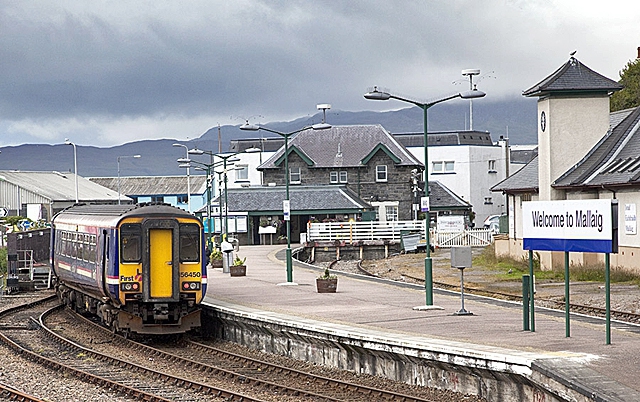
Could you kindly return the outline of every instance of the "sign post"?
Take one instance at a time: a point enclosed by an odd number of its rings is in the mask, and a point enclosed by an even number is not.
[[[569,308],[569,252],[592,252],[605,254],[606,324],[606,342],[610,345],[610,309],[609,302],[610,298],[609,279],[610,269],[609,254],[618,252],[618,200],[604,199],[584,200],[531,201],[523,203],[523,249],[529,250],[530,268],[530,275],[532,275],[532,250],[559,251],[565,251],[565,262],[566,336],[570,337]],[[533,292],[531,292],[531,330],[535,332]],[[627,207],[625,212],[635,220],[635,208]],[[533,276],[531,281],[533,285]]]

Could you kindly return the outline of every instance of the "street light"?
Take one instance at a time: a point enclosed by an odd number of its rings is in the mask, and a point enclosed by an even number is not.
[[[202,162],[194,161],[188,158],[181,158],[177,160],[180,168],[190,168],[194,164],[199,165],[195,169],[201,170],[205,170],[206,174],[207,192],[207,220],[208,218],[207,227],[207,244],[209,250],[213,250],[211,239],[211,235],[212,231],[211,224],[211,170],[214,164],[207,164]]]
[[[118,156],[117,159],[117,170],[118,176],[117,180],[118,194],[118,205],[122,204],[121,203],[121,197],[120,176],[120,162],[121,158],[139,158],[142,156],[138,154],[135,155]]]
[[[227,175],[227,162],[235,162],[241,160],[237,158],[229,159],[239,154],[239,152],[228,154],[215,154],[209,151],[201,150],[196,148],[188,151],[189,154],[196,155],[200,155],[205,154],[222,159],[223,166],[224,180],[225,207],[225,218],[224,229],[225,233],[224,239],[227,240],[228,238],[228,214],[226,210],[227,206],[227,184],[228,180]],[[222,236],[222,229],[221,231],[221,238]],[[222,237],[221,240],[222,243]]]
[[[70,139],[65,139],[64,145],[72,145],[73,147],[74,161],[74,165],[75,187],[75,204],[79,203],[78,188],[78,182],[77,161],[77,153],[76,144],[70,141],[68,140]]]
[[[429,102],[424,103],[379,91],[375,86],[373,91],[365,93],[364,97],[369,100],[385,100],[394,99],[412,104],[419,107],[423,110],[424,142],[424,181],[425,203],[421,202],[425,213],[425,235],[426,247],[425,270],[425,278],[426,306],[433,306],[433,286],[432,265],[429,228],[430,220],[429,208],[428,161],[428,139],[427,135],[428,129],[427,110],[434,105],[456,98],[471,99],[485,97],[485,93],[476,89],[459,93]]]
[[[192,213],[191,212],[191,200],[190,179],[190,167],[189,165],[186,169],[187,179],[187,196],[188,212]],[[189,149],[187,145],[182,144],[178,143],[175,143],[171,145],[174,147],[183,147],[185,148],[186,156],[187,160],[189,157]]]
[[[284,137],[285,143],[284,147],[285,163],[284,171],[285,169],[286,196],[283,202],[283,214],[286,222],[287,238],[286,261],[287,283],[293,284],[292,252],[291,247],[290,207],[290,197],[289,193],[290,175],[288,164],[288,141],[289,137],[300,132],[312,129],[315,130],[322,130],[331,128],[331,125],[325,123],[323,118],[323,122],[315,125],[303,127],[303,128],[292,132],[286,133],[281,132],[257,125],[252,125],[247,122],[239,128],[242,130],[249,131],[255,131],[262,130],[276,134]],[[321,106],[329,106],[327,105],[318,105]]]

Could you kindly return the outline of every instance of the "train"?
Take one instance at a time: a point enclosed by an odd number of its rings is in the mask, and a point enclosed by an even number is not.
[[[201,326],[201,303],[206,293],[207,283],[207,259],[203,224],[199,218],[182,209],[163,203],[142,203],[140,204],[106,205],[77,204],[59,212],[51,220],[50,262],[54,274],[56,291],[61,301],[78,312],[93,314],[116,333],[148,335],[182,334]]]

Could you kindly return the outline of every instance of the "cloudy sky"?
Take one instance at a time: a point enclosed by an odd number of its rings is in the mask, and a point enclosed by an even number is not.
[[[636,58],[640,39],[640,3],[636,0],[614,0],[593,3],[582,0],[327,0],[305,1],[287,0],[83,1],[79,0],[29,1],[0,0],[0,147],[28,143],[62,143],[66,137],[80,145],[112,146],[141,139],[159,138],[194,139],[215,125],[240,124],[248,118],[257,123],[290,120],[315,113],[317,103],[332,103],[333,109],[351,111],[396,109],[408,106],[397,102],[367,102],[362,95],[374,85],[424,101],[468,89],[468,81],[462,81],[461,69],[481,69],[477,87],[488,93],[486,100],[513,98],[567,61],[570,52],[577,50],[576,57],[592,69],[615,80],[626,63]]]

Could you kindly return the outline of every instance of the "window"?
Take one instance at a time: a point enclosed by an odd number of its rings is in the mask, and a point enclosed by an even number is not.
[[[445,172],[454,172],[454,161],[445,161],[444,164]]]
[[[177,203],[180,204],[188,204],[188,196],[186,195],[178,195],[177,198]]]
[[[385,165],[377,165],[376,168],[376,182],[386,182],[387,180],[387,166]]]
[[[488,163],[488,172],[491,173],[497,173],[496,168],[496,161],[494,160],[489,160]]]
[[[398,219],[398,206],[391,206],[387,205],[385,208],[386,217],[386,221],[397,221]]]
[[[331,171],[330,174],[330,182],[331,184],[335,184],[338,183],[339,179],[338,176],[338,172],[336,171]]]
[[[455,162],[453,161],[434,161],[436,162],[432,162],[432,172],[433,174],[454,173]]]
[[[295,184],[300,184],[301,182],[301,168],[297,167],[292,167],[294,168],[290,168],[290,183]]]
[[[164,196],[152,196],[151,198],[151,202],[156,203],[163,203],[164,201]]]
[[[181,224],[179,230],[179,257],[181,262],[199,262],[200,242],[200,229],[198,225],[194,224]]]
[[[492,197],[484,197],[484,204],[493,204]]]
[[[339,179],[340,183],[347,183],[347,171],[340,171],[339,174]]]
[[[236,165],[236,181],[249,181],[249,176],[248,178],[249,172],[248,165]]]
[[[141,237],[142,233],[140,224],[123,224],[120,229],[120,250],[122,262],[141,262]]]

